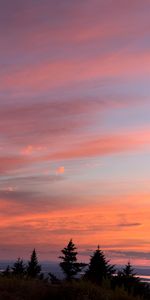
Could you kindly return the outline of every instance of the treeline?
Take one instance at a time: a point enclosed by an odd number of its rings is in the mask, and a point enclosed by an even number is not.
[[[104,253],[98,245],[97,249],[93,253],[90,258],[89,265],[78,261],[77,255],[78,255],[77,249],[75,245],[71,239],[66,247],[61,250],[61,255],[59,256],[60,262],[60,266],[64,274],[64,279],[62,280],[56,277],[56,275],[49,272],[47,276],[44,276],[41,265],[39,263],[36,251],[34,249],[31,255],[30,259],[26,265],[23,260],[24,259],[18,258],[11,268],[9,265],[1,274],[2,277],[24,279],[26,280],[30,279],[34,279],[52,283],[53,284],[58,285],[65,281],[68,282],[82,281],[87,282],[101,286],[105,283],[109,284],[109,286],[113,291],[117,288],[122,288],[134,296],[140,296],[144,299],[150,299],[150,289],[149,284],[143,283],[140,279],[136,274],[130,262],[127,263],[122,270],[117,270],[115,265],[112,265],[106,258]]]
[[[20,278],[35,278],[42,279],[44,278],[43,273],[41,273],[42,268],[38,261],[37,254],[35,250],[36,249],[34,249],[31,255],[30,259],[26,265],[23,260],[19,257],[16,261],[12,267],[11,267],[8,265],[5,270],[0,274],[5,277],[10,277],[14,276]]]

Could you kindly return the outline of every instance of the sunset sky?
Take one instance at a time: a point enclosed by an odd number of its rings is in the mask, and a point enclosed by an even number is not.
[[[41,260],[58,260],[59,252],[72,237],[84,261],[99,244],[114,263],[126,263],[129,258],[133,264],[150,266],[150,0],[143,0],[40,0],[0,0],[0,259],[15,259],[19,256],[26,258],[35,246]]]

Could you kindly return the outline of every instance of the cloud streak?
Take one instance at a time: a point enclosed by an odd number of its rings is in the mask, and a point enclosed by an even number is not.
[[[138,132],[129,133],[125,133],[113,135],[105,135],[98,138],[98,137],[94,139],[92,138],[83,142],[80,143],[67,151],[55,153],[52,157],[52,158],[59,159],[69,159],[80,158],[98,156],[109,155],[123,152],[136,150],[144,146],[149,146],[150,144],[150,136],[149,132],[143,131],[136,131]]]
[[[150,106],[149,102],[150,50],[149,38],[150,18],[150,1],[113,1],[105,0],[70,1],[38,0],[15,1],[2,0],[0,14],[1,53],[0,62],[0,210],[1,219],[0,230],[1,245],[9,257],[9,248],[15,254],[17,249],[28,249],[37,245],[42,253],[42,245],[46,245],[45,250],[48,254],[50,243],[54,254],[58,247],[62,248],[71,235],[82,250],[100,243],[108,251],[115,251],[112,257],[120,255],[118,251],[141,252],[148,251],[150,241],[148,237],[149,229],[149,161],[150,131],[149,112]],[[28,241],[28,245],[24,245],[24,240]]]

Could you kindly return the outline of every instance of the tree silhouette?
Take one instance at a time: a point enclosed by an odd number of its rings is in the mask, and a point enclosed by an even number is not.
[[[41,271],[41,266],[39,265],[37,255],[35,249],[34,249],[31,255],[30,261],[28,262],[27,269],[27,276],[32,278],[36,278],[38,275],[39,277],[39,275]]]
[[[136,273],[134,271],[133,267],[132,267],[130,262],[128,262],[125,266],[122,271],[122,276],[127,277],[131,278],[129,277],[135,277],[136,275]]]
[[[59,284],[60,282],[60,281],[56,276],[56,275],[50,272],[48,274],[50,278],[50,282],[53,284]]]
[[[10,277],[11,273],[11,270],[9,265],[8,264],[6,268],[2,273],[2,275],[5,277]]]
[[[136,273],[134,271],[133,267],[132,267],[130,262],[128,262],[120,273],[120,278],[122,285],[124,285],[125,288],[129,293],[135,291],[133,290],[137,289],[137,287],[140,282],[140,278],[136,276]]]
[[[84,278],[89,280],[95,283],[101,283],[103,279],[111,278],[113,274],[115,271],[114,265],[110,265],[109,262],[110,261],[107,261],[105,256],[102,250],[100,250],[99,245],[96,250],[91,257],[89,265],[87,270],[84,276]]]
[[[60,262],[60,266],[62,269],[65,275],[67,280],[72,280],[76,275],[82,271],[82,269],[87,265],[83,263],[78,263],[77,260],[77,254],[75,245],[72,241],[72,239],[71,239],[66,247],[63,249],[61,251],[63,255],[58,258],[62,259],[62,262]]]
[[[16,276],[20,276],[21,277],[25,275],[25,267],[22,259],[20,258],[18,258],[16,262],[14,264],[12,268],[12,274]]]
[[[141,296],[145,299],[150,299],[150,292],[149,285],[143,282],[141,282],[140,278],[137,276],[130,262],[128,262],[122,270],[118,272],[117,277],[116,275],[113,279],[112,286],[114,289],[117,286],[121,287],[122,285],[126,291],[130,294],[132,294],[135,296]]]

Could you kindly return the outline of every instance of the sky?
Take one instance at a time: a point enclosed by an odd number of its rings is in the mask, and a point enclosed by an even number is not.
[[[150,83],[150,1],[132,0],[84,0],[80,1],[66,0],[0,0],[0,221],[0,260],[21,257],[27,258],[35,246],[41,260],[57,260],[61,250],[71,238],[77,246],[82,260],[88,260],[93,250],[99,245],[114,263],[122,264],[129,260],[134,264],[150,267]]]

